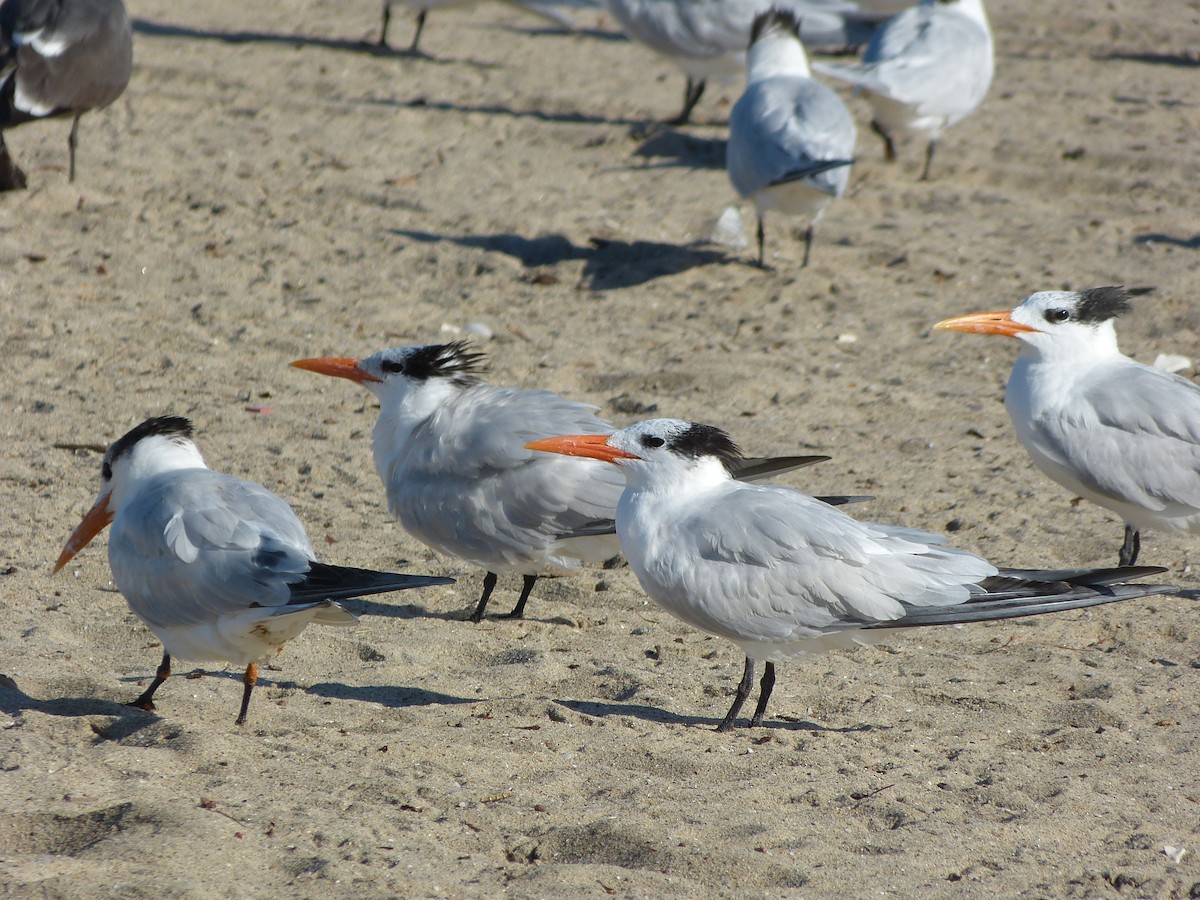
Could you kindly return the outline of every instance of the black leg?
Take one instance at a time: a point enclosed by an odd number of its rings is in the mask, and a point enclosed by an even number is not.
[[[382,9],[382,19],[381,32],[378,44],[379,47],[387,47],[387,35],[390,22],[391,12],[391,4],[390,0],[383,0]]]
[[[0,192],[5,191],[23,189],[27,187],[27,180],[25,174],[13,160],[3,139],[3,133],[0,131]]]
[[[153,701],[153,696],[156,691],[171,675],[171,662],[169,654],[164,652],[162,659],[156,673],[156,677],[147,689],[138,698],[126,705],[146,710],[153,713],[156,709]]]
[[[1120,552],[1119,561],[1119,566],[1131,566],[1135,564],[1140,552],[1140,532],[1127,524],[1125,528],[1123,545]]]
[[[686,82],[683,106],[678,116],[667,123],[671,125],[682,125],[688,123],[691,114],[704,92],[706,85],[705,80],[694,81],[689,75]]]
[[[808,266],[811,247],[813,239],[813,225],[810,223],[806,229],[804,235],[804,254],[802,264],[802,268]]]
[[[418,12],[416,30],[412,42],[409,48],[409,53],[415,55],[419,53],[419,42],[426,19],[427,10],[423,9]]]
[[[75,165],[78,127],[82,112],[75,115],[68,139],[69,157],[69,183],[73,183],[75,179]]]
[[[745,667],[743,676],[740,682],[733,702],[725,718],[717,728],[717,732],[728,732],[734,728],[737,716],[740,710],[748,696],[753,684],[754,670],[754,662],[748,655],[745,660]]]
[[[882,128],[877,121],[872,120],[871,129],[884,141],[884,154],[886,162],[895,162],[896,158],[895,148],[891,137]]]
[[[926,150],[925,163],[921,179],[924,182],[929,180],[932,161],[935,153],[936,141],[931,139],[928,144]]]
[[[252,663],[247,666],[243,679],[244,685],[244,690],[239,715],[234,724],[241,726],[245,724],[249,703],[253,689],[257,682],[258,673],[256,664]]]
[[[751,727],[757,727],[762,725],[766,708],[775,683],[775,670],[773,662],[766,662],[764,672],[760,684],[760,692],[757,704],[751,722]]]
[[[758,255],[757,264],[759,268],[765,268],[765,260],[764,249],[765,239],[764,222],[763,217],[759,214],[757,228],[757,239]]]
[[[470,621],[478,623],[482,620],[488,602],[497,582],[497,575],[492,572],[487,572],[483,582],[483,592],[474,613],[470,616]]]
[[[517,604],[511,612],[504,616],[506,618],[518,619],[523,618],[525,607],[531,592],[538,576],[534,575],[525,575],[523,578],[523,587]]]

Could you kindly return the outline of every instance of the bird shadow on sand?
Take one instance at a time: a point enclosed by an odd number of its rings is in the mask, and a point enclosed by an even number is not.
[[[1200,67],[1200,55],[1188,54],[1128,53],[1114,52],[1116,53],[1099,54],[1093,55],[1092,59],[1100,62],[1109,61],[1125,61],[1184,68],[1195,68]]]
[[[556,700],[554,702],[575,712],[597,718],[609,716],[626,716],[660,724],[681,725],[715,730],[721,719],[680,714],[641,704],[569,700]],[[867,724],[843,727],[826,727],[810,721],[775,718],[768,718],[759,728],[764,729],[832,733],[858,733],[887,729],[891,727]]]
[[[309,46],[339,52],[349,52],[368,56],[405,59],[440,65],[465,65],[481,69],[501,68],[499,64],[447,57],[434,57],[421,52],[414,53],[406,49],[397,49],[371,41],[340,38],[329,38],[259,31],[224,31],[208,30],[138,19],[132,19],[134,33],[151,37],[156,37],[211,41],[235,45],[253,43],[277,44],[296,47]]]
[[[634,152],[634,156],[655,161],[639,167],[645,169],[680,167],[703,169],[725,169],[727,140],[720,138],[703,138],[677,131],[667,126],[661,125],[648,132],[634,136],[646,138]]]
[[[6,676],[0,676],[0,711],[13,718],[27,711],[69,718],[81,718],[93,716],[115,717],[120,720],[120,726],[109,726],[105,731],[117,728],[125,737],[157,721],[158,717],[120,701],[94,697],[61,697],[44,700],[37,699],[23,692],[12,679]]]
[[[460,619],[464,617],[462,610],[442,611],[431,610],[425,607],[410,603],[388,603],[360,598],[339,600],[338,603],[357,616],[377,616],[385,618],[404,619],[430,618],[451,621]]]
[[[412,108],[433,110],[439,112],[474,113],[496,116],[504,116],[550,123],[624,126],[633,129],[650,126],[644,119],[611,118],[601,115],[577,111],[548,111],[536,109],[519,109],[498,104],[472,104],[430,99],[422,95],[405,100],[373,97],[362,100],[365,105],[373,105],[404,109]]]
[[[681,273],[702,265],[738,263],[723,251],[696,244],[680,245],[646,241],[629,242],[592,237],[586,246],[577,246],[564,236],[557,234],[528,238],[511,233],[455,236],[403,229],[390,229],[391,233],[421,243],[451,242],[459,246],[503,253],[516,259],[526,268],[543,268],[570,261],[584,260],[584,269],[580,286],[593,291],[605,291],[641,285],[661,277]]]
[[[309,694],[334,700],[347,700],[376,703],[389,708],[397,708],[478,703],[480,698],[468,698],[442,694],[418,688],[389,685],[358,685],[352,686],[331,682],[311,685],[304,691]]]
[[[1195,234],[1190,237],[1181,237],[1160,233],[1149,233],[1139,235],[1134,238],[1134,244],[1142,245],[1165,244],[1191,250],[1200,249],[1200,234]]]

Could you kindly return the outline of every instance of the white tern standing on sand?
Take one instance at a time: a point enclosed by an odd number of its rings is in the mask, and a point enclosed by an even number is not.
[[[846,190],[857,136],[852,116],[834,91],[811,78],[807,58],[799,39],[796,20],[790,12],[774,9],[755,18],[747,59],[747,88],[731,110],[726,158],[727,173],[737,193],[754,201],[757,214],[758,265],[764,266],[764,218],[768,209],[807,218],[803,267],[808,263],[815,223],[826,207]]]
[[[335,601],[364,595],[451,583],[454,579],[380,572],[318,563],[301,522],[286,502],[259,485],[208,469],[194,441],[191,422],[178,416],[149,418],[113,443],[104,455],[99,497],[67,542],[54,567],[56,573],[111,522],[108,553],[113,579],[132,610],[162,642],[164,653],[153,683],[132,705],[154,711],[153,694],[171,673],[171,657],[197,661],[219,660],[245,667],[243,698],[236,724],[244,724],[257,673],[257,661],[278,652],[310,624],[350,626],[358,619]]]
[[[1129,309],[1129,293],[1121,287],[1107,286],[1079,292],[1057,291],[1035,293],[1013,310],[965,315],[937,323],[938,329],[1016,337],[1022,346],[1007,385],[1004,402],[1021,442],[1038,468],[1069,491],[1119,515],[1125,523],[1125,539],[1119,556],[1122,566],[1136,562],[1140,547],[1140,530],[1153,529],[1200,532],[1200,387],[1187,379],[1137,362],[1119,352],[1113,321]]]
[[[923,0],[918,6],[903,11],[877,30],[858,64],[814,64],[815,71],[850,82],[867,93],[874,110],[872,126],[884,141],[886,159],[895,160],[895,138],[905,134],[925,135],[928,140],[922,178],[928,180],[936,143],[942,132],[972,113],[984,99],[994,74],[994,55],[992,37],[982,0]]]
[[[1074,570],[999,570],[981,557],[945,546],[943,537],[911,529],[858,521],[804,493],[783,487],[751,485],[731,479],[726,463],[740,458],[740,451],[721,429],[672,419],[655,419],[606,435],[569,435],[530,443],[532,449],[607,461],[624,470],[628,484],[617,508],[616,523],[622,549],[645,592],[669,613],[694,626],[737,643],[746,655],[744,672],[733,703],[717,730],[731,730],[753,683],[755,660],[767,661],[751,726],[760,726],[775,682],[774,662],[869,637],[871,630],[984,621],[1084,607],[1175,590],[1167,585],[1125,584],[1125,580],[1163,572],[1156,567]]]

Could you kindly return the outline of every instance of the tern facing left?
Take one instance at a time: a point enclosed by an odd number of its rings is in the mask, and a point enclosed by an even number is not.
[[[802,267],[808,264],[814,226],[824,209],[847,188],[857,132],[851,115],[835,92],[811,78],[806,54],[800,40],[797,20],[790,11],[774,9],[755,18],[747,58],[747,88],[731,110],[726,161],[728,175],[737,193],[753,199],[757,213],[758,266],[764,266],[764,217],[768,209],[808,218]]]
[[[761,725],[775,679],[774,662],[867,638],[871,630],[949,624],[1034,615],[1175,591],[1168,585],[1126,584],[1126,580],[1166,571],[1155,567],[1065,570],[1001,570],[978,556],[945,546],[945,538],[917,530],[859,521],[796,490],[736,482],[727,466],[742,455],[725,432],[710,426],[668,419],[646,421],[609,435],[562,436],[529,444],[532,449],[605,460],[624,470],[628,485],[617,507],[616,525],[622,549],[645,592],[669,613],[694,626],[737,643],[746,654],[745,670],[732,705],[717,730],[729,731],[752,687],[755,660],[767,661],[751,726]]]
[[[454,579],[380,572],[318,563],[301,523],[286,502],[259,485],[208,469],[194,441],[191,422],[179,416],[163,416],[146,420],[113,443],[104,455],[100,495],[68,540],[54,567],[56,573],[108,524],[113,524],[108,550],[113,579],[132,610],[161,641],[165,652],[152,684],[132,705],[153,712],[153,694],[171,673],[171,657],[198,661],[219,660],[245,667],[243,698],[236,724],[244,724],[257,673],[257,661],[280,651],[286,642],[298,636],[309,623],[352,627],[359,620],[335,601],[365,595],[449,583]]]
[[[1140,549],[1140,530],[1155,529],[1200,533],[1200,387],[1186,379],[1137,362],[1120,353],[1113,321],[1129,309],[1129,293],[1121,287],[1107,286],[1079,292],[1056,291],[1035,293],[1013,310],[973,314],[940,321],[934,328],[1019,338],[1022,346],[1007,385],[1004,401],[1020,441],[1040,471],[1075,494],[1119,515],[1125,523],[1125,538],[1119,557],[1121,566],[1135,563]]]

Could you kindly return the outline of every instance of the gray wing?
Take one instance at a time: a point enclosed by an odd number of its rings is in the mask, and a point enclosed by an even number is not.
[[[12,25],[12,39],[18,44],[16,82],[13,102],[17,109],[34,116],[99,108],[108,105],[122,93],[130,78],[132,63],[131,26],[122,0],[76,0],[70,3],[51,3],[25,0]]]
[[[1033,422],[1040,449],[1068,469],[1073,469],[1084,485],[1100,494],[1155,510],[1186,514],[1200,510],[1200,387],[1184,378],[1139,364],[1118,367],[1105,377],[1088,381],[1080,397],[1079,415],[1044,417]]]
[[[771,185],[802,178],[810,185],[835,197],[844,191],[855,146],[856,132],[852,117],[840,99],[832,90],[810,78],[777,76],[750,83],[730,114],[730,134],[727,149],[727,169],[734,188],[743,196],[749,196]],[[825,164],[839,161],[846,164],[829,169]]]
[[[611,433],[613,426],[595,416],[595,408],[543,391],[524,391],[480,385],[468,391],[418,429],[408,447],[399,453],[385,474],[392,511],[406,528],[433,547],[483,565],[525,565],[548,553],[565,566],[608,558],[617,552],[616,540],[604,537],[596,546],[578,542],[574,547],[558,547],[561,535],[571,535],[591,521],[612,518],[625,481],[620,469],[604,462],[529,451],[523,445],[542,438],[571,433]]]
[[[909,104],[926,104],[939,108],[947,104],[960,104],[963,98],[982,97],[990,83],[992,71],[991,36],[974,21],[960,14],[939,9],[935,6],[912,7],[890,20],[875,33],[860,63],[849,65],[814,64],[814,70],[858,85],[875,93]]]
[[[921,531],[856,521],[834,508],[787,488],[740,484],[668,528],[659,541],[661,588],[670,582],[672,590],[651,590],[656,576],[651,572],[646,590],[669,611],[699,627],[743,643],[797,640],[902,617],[907,606],[950,606],[968,601],[973,584],[997,572],[994,566],[979,557],[943,546],[944,539]]]
[[[116,583],[136,614],[153,626],[177,626],[203,622],[256,605],[267,607],[287,605],[290,594],[289,584],[304,579],[314,555],[302,525],[285,501],[258,485],[205,469],[177,470],[149,480],[114,519],[109,545],[110,563]]]

